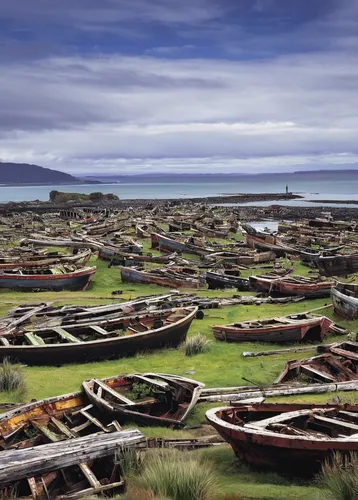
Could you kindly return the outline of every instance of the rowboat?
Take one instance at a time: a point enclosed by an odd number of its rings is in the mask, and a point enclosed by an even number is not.
[[[160,270],[154,269],[150,271],[142,271],[134,268],[122,267],[120,268],[122,282],[146,283],[169,287],[172,288],[180,287],[185,288],[199,288],[200,284],[198,278],[182,273],[172,273],[168,270]]]
[[[252,405],[242,405],[238,407],[225,407],[212,409],[206,412],[206,419],[231,446],[237,457],[255,466],[288,472],[294,475],[311,476],[320,470],[321,464],[335,452],[345,453],[358,451],[358,441],[356,437],[358,429],[358,405],[342,405],[274,404],[263,403]]]
[[[336,286],[331,289],[331,297],[335,313],[338,315],[351,320],[358,318],[358,284],[337,283]]]
[[[4,334],[0,337],[0,359],[9,358],[30,365],[60,365],[66,363],[83,362],[127,356],[142,351],[168,346],[175,347],[184,341],[190,326],[198,310],[197,306],[123,316],[119,315],[115,318],[99,320],[89,324],[76,322],[59,327],[55,326],[41,329],[24,330],[16,333]]]
[[[218,340],[233,342],[250,342],[254,341],[269,342],[281,342],[322,341],[330,326],[333,322],[325,316],[315,316],[304,313],[300,313],[278,318],[250,321],[239,322],[228,325],[216,325],[212,327],[214,336]]]
[[[180,376],[152,373],[121,375],[104,379],[93,379],[83,382],[83,388],[90,402],[101,411],[110,415],[121,423],[126,422],[136,422],[140,424],[163,425],[174,427],[181,426],[186,418],[197,402],[204,384]]]
[[[271,295],[288,296],[296,296],[294,295],[304,296],[307,298],[314,298],[329,297],[331,289],[335,284],[335,281],[326,281],[318,279],[298,276],[263,276],[250,276],[249,278],[251,287],[258,292],[267,293]]]
[[[63,264],[64,265],[37,267],[36,268],[28,267],[14,269],[0,270],[0,288],[14,289],[19,290],[27,290],[31,289],[51,291],[68,290],[83,290],[87,288],[92,278],[96,271],[96,267],[79,267],[75,265]]]

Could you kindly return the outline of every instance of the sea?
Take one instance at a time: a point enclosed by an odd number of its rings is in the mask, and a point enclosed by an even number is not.
[[[123,181],[112,183],[92,184],[56,185],[47,186],[39,185],[0,186],[0,203],[40,200],[47,201],[51,190],[56,190],[65,192],[90,193],[96,191],[116,194],[121,200],[132,199],[170,199],[217,196],[250,193],[284,193],[286,188],[285,179],[280,177],[235,177],[231,178],[216,176],[188,178],[175,176],[171,179],[157,179],[133,181],[133,176],[129,182]],[[343,174],[341,179],[336,176],[318,179],[314,176],[300,176],[288,184],[289,191],[302,196],[304,198],[277,202],[282,205],[299,206],[318,206],[311,200],[339,200],[340,204],[333,204],[333,206],[350,207],[358,207],[358,176],[354,175],[351,179]],[[272,205],[272,201],[253,203],[259,206]],[[345,204],[345,200],[356,200],[357,204]],[[331,206],[331,202],[322,205]]]

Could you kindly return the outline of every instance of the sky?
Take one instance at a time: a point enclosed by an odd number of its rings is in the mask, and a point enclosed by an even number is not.
[[[358,167],[358,0],[90,0],[1,0],[0,19],[0,161],[32,163],[78,175],[112,174],[171,173],[251,173]]]

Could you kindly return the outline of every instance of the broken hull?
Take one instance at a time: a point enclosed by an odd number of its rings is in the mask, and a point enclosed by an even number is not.
[[[209,289],[214,289],[235,288],[240,291],[246,291],[250,290],[250,283],[248,279],[236,277],[232,277],[218,274],[217,273],[207,272],[206,275],[206,280]]]
[[[170,376],[159,374],[142,374],[145,376],[129,375],[131,376],[120,375],[98,381],[95,379],[83,382],[83,388],[90,402],[102,412],[106,413],[117,420],[121,423],[134,422],[144,425],[154,425],[175,427],[182,426],[184,420],[194,407],[199,398],[203,384],[192,380],[171,375]],[[170,396],[171,391],[165,388],[166,396],[159,399],[147,396],[148,402],[142,401],[138,404],[129,405],[124,402],[121,404],[103,399],[103,385],[108,386],[110,390],[121,389],[125,395],[126,391],[130,391],[133,384],[137,383],[145,384],[144,379],[153,375],[157,378],[169,384],[173,390],[174,397]],[[94,390],[97,383],[103,384],[101,390],[101,396]]]
[[[328,405],[276,404],[265,403],[251,406],[231,407],[227,407],[210,410],[206,413],[206,417],[209,422],[217,431],[231,446],[237,457],[244,460],[250,464],[261,468],[290,473],[295,476],[311,476],[320,471],[322,463],[336,452],[346,453],[358,451],[358,441],[354,440],[336,439],[329,438],[325,439],[305,438],[299,436],[261,431],[234,424],[235,419],[240,417],[240,412],[250,411],[255,412],[265,412],[265,418],[281,413],[311,408],[327,408]],[[344,405],[343,409],[358,412],[358,405]]]
[[[307,298],[320,298],[329,297],[332,286],[334,286],[335,282],[319,283],[298,283],[286,282],[283,280],[262,278],[258,276],[252,276],[249,278],[252,288],[259,292],[275,295],[274,294],[285,296],[304,296]]]
[[[133,355],[139,352],[165,347],[176,347],[182,343],[186,338],[187,333],[198,309],[197,307],[192,307],[189,314],[175,323],[142,333],[136,333],[126,336],[86,342],[63,344],[54,344],[37,346],[35,345],[26,345],[0,346],[0,359],[9,358],[30,365],[61,365],[67,363],[76,363],[116,358]]]
[[[325,317],[323,317],[295,324],[285,324],[272,327],[256,328],[236,328],[230,325],[216,326],[212,326],[214,337],[218,340],[232,342],[250,342],[255,341],[280,343],[283,342],[298,342],[306,340],[310,340],[321,341],[324,337],[332,321]]]
[[[331,288],[331,297],[335,313],[340,316],[351,320],[358,319],[358,298],[349,296],[343,293],[336,288]]]
[[[0,274],[0,288],[24,290],[39,289],[49,291],[54,291],[67,290],[76,291],[85,289],[96,271],[95,266],[82,270],[64,274],[57,274],[30,275]]]
[[[352,255],[321,256],[317,261],[317,266],[321,275],[328,276],[342,276],[358,272],[358,254]]]
[[[265,251],[271,251],[275,253],[279,257],[283,257],[287,254],[300,254],[299,250],[289,247],[282,245],[283,246],[274,243],[275,239],[271,237],[271,242],[266,241],[263,239],[253,235],[247,234],[246,239],[247,246]]]
[[[172,288],[178,287],[185,288],[192,288],[196,289],[199,288],[199,281],[196,279],[179,279],[169,276],[165,276],[155,275],[145,272],[139,271],[135,269],[125,268],[121,267],[121,276],[122,282],[144,283],[149,284],[155,284],[160,286],[164,286]]]

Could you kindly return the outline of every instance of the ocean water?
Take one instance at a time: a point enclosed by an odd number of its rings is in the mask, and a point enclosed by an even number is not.
[[[161,181],[152,180],[148,182],[126,182],[102,184],[88,184],[41,186],[0,186],[0,203],[12,201],[16,202],[37,200],[44,201],[48,200],[50,191],[55,190],[67,192],[90,193],[96,191],[115,194],[121,199],[169,199],[199,197],[245,193],[284,193],[286,185],[285,178],[278,178],[233,178],[217,177],[206,180],[201,178],[174,178],[170,180]],[[358,177],[350,178],[344,175],[342,179],[336,178],[318,179],[302,176],[288,183],[289,191],[305,196],[303,199],[283,201],[277,203],[288,205],[318,206],[308,200],[321,199],[328,199],[341,200],[341,206],[345,206],[344,200],[357,200],[358,207]],[[269,205],[274,202],[255,202],[255,205]]]

